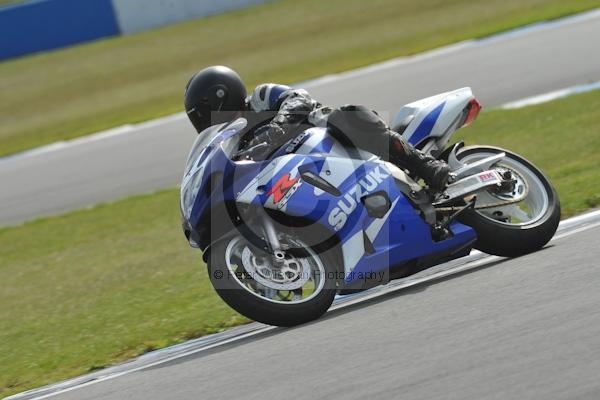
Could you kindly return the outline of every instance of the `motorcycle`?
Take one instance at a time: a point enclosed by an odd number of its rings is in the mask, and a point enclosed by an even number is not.
[[[446,160],[452,168],[451,182],[443,192],[433,191],[413,176],[373,154],[343,144],[332,137],[324,127],[311,127],[267,156],[257,158],[255,149],[244,148],[243,134],[249,122],[243,118],[208,128],[198,136],[189,155],[181,187],[181,209],[184,233],[191,246],[202,250],[211,283],[220,297],[231,307],[248,318],[271,325],[292,326],[316,319],[326,312],[337,294],[352,293],[407,276],[447,261],[468,255],[473,248],[499,256],[516,257],[542,248],[556,232],[560,217],[560,206],[557,193],[546,176],[528,160],[510,151],[490,146],[466,146],[461,142],[447,146],[453,132],[475,121],[481,108],[470,88],[463,88],[417,101],[402,107],[390,127],[402,134],[410,144],[437,158]]]

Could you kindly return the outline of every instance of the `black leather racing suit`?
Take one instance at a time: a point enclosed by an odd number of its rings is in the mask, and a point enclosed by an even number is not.
[[[310,126],[326,126],[334,137],[343,144],[362,149],[377,155],[422,178],[433,188],[440,190],[445,187],[449,174],[449,167],[444,163],[419,151],[406,142],[401,135],[391,130],[387,125],[374,111],[359,105],[349,105],[334,109],[323,107],[304,90],[295,90],[283,85],[266,84],[258,86],[247,102],[250,109],[257,112],[270,111],[276,113],[271,121],[255,130],[254,135],[247,147],[268,143],[267,149],[275,149],[296,136]]]

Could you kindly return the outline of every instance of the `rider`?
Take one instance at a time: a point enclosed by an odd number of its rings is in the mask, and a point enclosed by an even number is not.
[[[216,66],[204,69],[193,76],[186,87],[184,99],[186,112],[198,133],[212,125],[230,121],[245,111],[251,111],[247,115],[267,115],[251,123],[252,127],[251,138],[247,144],[247,148],[260,145],[273,150],[296,136],[305,129],[307,124],[315,126],[327,126],[331,134],[339,140],[377,155],[420,177],[434,190],[444,190],[451,172],[446,163],[423,153],[408,144],[399,133],[392,131],[382,119],[373,111],[361,105],[348,105],[333,110],[318,103],[304,89],[293,89],[288,86],[268,83],[257,86],[251,96],[247,98],[244,84],[236,72],[227,67]]]

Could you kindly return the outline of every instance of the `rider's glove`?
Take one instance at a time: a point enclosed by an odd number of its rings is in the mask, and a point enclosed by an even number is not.
[[[276,147],[281,144],[284,140],[285,136],[285,131],[277,124],[271,123],[260,127],[256,129],[254,133],[254,137],[249,141],[245,148],[249,150],[262,144],[266,144],[266,146],[260,146],[260,153],[268,152]]]
[[[271,124],[273,123],[259,127],[255,132],[255,138],[250,142],[255,144],[267,142],[265,143],[275,143],[281,141],[285,134],[285,131],[277,124]]]

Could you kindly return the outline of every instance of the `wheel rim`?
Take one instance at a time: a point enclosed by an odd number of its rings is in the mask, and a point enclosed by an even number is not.
[[[510,171],[513,178],[516,182],[514,191],[507,193],[499,193],[493,190],[478,193],[476,206],[480,207],[502,201],[509,201],[520,196],[527,190],[527,195],[521,201],[503,206],[475,210],[478,214],[487,219],[503,225],[518,226],[529,225],[538,221],[545,215],[548,210],[550,202],[547,186],[529,166],[507,154],[505,158],[496,164],[494,168],[503,172]],[[461,161],[468,164],[496,154],[489,152],[477,152],[461,157]]]
[[[228,270],[240,287],[252,294],[266,301],[287,305],[303,303],[312,299],[322,292],[325,284],[325,268],[319,256],[313,250],[300,240],[288,237],[289,244],[281,243],[284,256],[280,261],[275,261],[270,255],[252,247],[241,237],[235,237],[228,243],[225,253],[225,259]],[[288,248],[300,249],[304,252],[303,256],[286,252]]]

